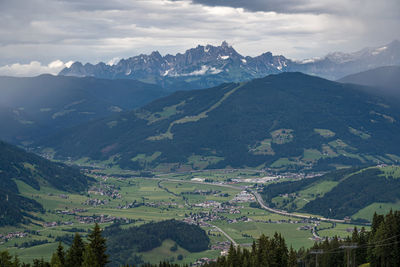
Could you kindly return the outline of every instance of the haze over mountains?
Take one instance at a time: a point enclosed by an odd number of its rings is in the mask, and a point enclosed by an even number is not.
[[[0,125],[7,125],[0,131],[0,139],[18,144],[23,143],[27,144],[63,129],[83,123],[92,119],[103,117],[126,110],[130,110],[143,105],[157,98],[167,95],[166,91],[158,86],[147,84],[134,80],[112,80],[98,79],[89,77],[83,78],[45,75],[29,78],[0,77]]]
[[[383,162],[392,163],[398,161],[400,123],[400,111],[399,107],[371,94],[365,87],[338,83],[300,73],[283,73],[248,82],[224,84],[214,88],[199,90],[177,92],[169,96],[155,101],[142,108],[93,122],[65,131],[41,144],[45,147],[52,147],[60,157],[70,156],[76,159],[87,157],[97,160],[106,160],[115,165],[133,169],[153,168],[166,169],[178,169],[182,167],[198,169],[205,168],[244,167],[270,167],[286,169],[330,169],[342,165],[352,165]]]
[[[199,46],[188,50],[183,54],[161,56],[159,52],[155,51],[149,55],[142,55],[120,60],[116,65],[108,65],[102,62],[95,65],[88,63],[84,64],[77,62],[61,71],[59,75],[84,77],[86,76],[111,79],[136,79],[144,82],[153,83],[172,90],[182,89],[205,88],[214,86],[226,82],[238,82],[263,77],[270,74],[297,71],[330,79],[335,80],[351,74],[382,66],[400,65],[400,42],[396,40],[388,44],[378,47],[368,48],[352,53],[345,53],[337,52],[329,54],[323,58],[298,61],[292,60],[280,55],[274,55],[270,52],[254,57],[240,55],[233,47],[224,42],[219,46]]]
[[[386,95],[390,97],[400,98],[400,66],[385,66],[374,69],[362,72],[349,75],[337,81],[344,83],[350,83],[363,85],[371,87],[371,92],[375,92],[378,94]]]

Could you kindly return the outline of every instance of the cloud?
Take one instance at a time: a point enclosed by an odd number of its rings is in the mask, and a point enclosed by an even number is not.
[[[114,64],[113,58],[125,58],[143,53],[148,54],[157,49],[162,54],[182,52],[199,44],[219,44],[226,39],[240,54],[253,56],[269,51],[296,59],[320,56],[333,51],[353,51],[368,46],[382,45],[400,37],[400,1],[396,0],[263,0],[133,0],[56,0],[2,0],[0,5],[0,65],[12,66],[16,62],[26,62],[37,61],[42,62],[41,68],[58,59],[64,62],[69,60],[95,63],[102,61]]]
[[[243,8],[247,10],[255,12],[259,11],[283,13],[302,13],[325,14],[335,14],[344,15],[353,14],[355,15],[365,13],[365,11],[371,15],[378,16],[387,16],[388,12],[394,15],[398,13],[400,5],[398,0],[383,0],[379,1],[373,0],[354,0],[350,1],[346,0],[192,0],[193,3],[214,7],[219,6],[238,8]],[[380,13],[383,9],[387,12]]]
[[[15,76],[30,77],[39,75],[45,73],[56,75],[64,68],[69,67],[73,64],[73,60],[65,63],[59,60],[51,62],[47,65],[43,65],[37,61],[33,61],[28,64],[24,64],[16,63],[9,65],[7,65],[0,67],[0,75],[5,76]]]
[[[303,0],[193,0],[193,3],[196,3],[209,6],[224,6],[236,8],[242,8],[246,9],[250,11],[260,11],[286,13],[302,13],[307,12],[316,11],[316,7],[313,7],[306,4],[311,1]]]

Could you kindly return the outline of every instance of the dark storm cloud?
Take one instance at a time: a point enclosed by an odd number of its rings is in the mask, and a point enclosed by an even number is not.
[[[199,44],[211,44],[216,45],[227,39],[241,54],[254,56],[267,51],[299,59],[323,55],[332,51],[353,51],[365,47],[385,44],[394,39],[400,39],[400,0],[392,0],[228,0],[88,0],[0,0],[0,74],[12,75],[16,73],[20,75],[36,74],[44,71],[54,73],[72,60],[87,62],[108,61],[158,50],[163,54],[181,52]]]

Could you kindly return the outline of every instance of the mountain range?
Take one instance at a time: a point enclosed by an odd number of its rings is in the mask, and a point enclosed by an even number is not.
[[[110,80],[87,77],[82,78],[46,75],[30,78],[0,77],[0,125],[7,125],[0,132],[0,140],[6,141],[18,144],[28,144],[34,141],[47,136],[65,128],[71,127],[90,120],[107,116],[119,112],[133,109],[148,103],[152,100],[168,94],[165,90],[155,85],[146,84],[135,80]]]
[[[198,88],[206,88],[218,85],[222,83],[237,82],[249,80],[283,72],[301,72],[334,80],[341,78],[347,75],[382,66],[400,65],[400,42],[396,40],[386,45],[372,48],[366,48],[353,53],[345,53],[339,52],[331,53],[324,57],[298,61],[289,59],[281,55],[274,55],[270,52],[254,57],[240,55],[233,47],[224,42],[219,46],[205,45],[190,49],[181,54],[161,56],[157,50],[149,55],[142,55],[120,60],[116,65],[108,65],[102,62],[95,64],[75,62],[68,68],[63,69],[59,74],[64,76],[93,77],[111,79],[134,79],[149,83],[157,84],[171,90],[184,90]]]
[[[157,169],[162,170],[237,167],[270,167],[277,170],[332,169],[337,167],[385,162],[389,163],[398,162],[400,147],[400,107],[371,93],[368,87],[334,82],[324,79],[299,73],[282,73],[246,82],[224,84],[213,88],[188,91],[180,91],[166,97],[156,100],[141,108],[128,112],[124,112],[69,129],[46,140],[41,145],[45,148],[52,148],[58,157],[70,157],[77,159],[88,157],[93,160],[106,161],[110,164],[133,169]]]

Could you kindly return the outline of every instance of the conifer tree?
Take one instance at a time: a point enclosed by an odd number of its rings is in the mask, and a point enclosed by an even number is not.
[[[20,267],[21,265],[20,261],[17,255],[15,255],[14,258],[14,260],[12,264],[13,267]]]
[[[0,266],[5,267],[11,267],[12,265],[12,260],[11,262],[12,257],[11,256],[8,252],[9,251],[4,251],[0,252]]]
[[[99,263],[98,262],[95,254],[89,244],[87,245],[86,246],[83,255],[82,267],[100,267]]]
[[[98,224],[96,223],[92,231],[88,236],[89,244],[90,249],[91,247],[91,251],[94,255],[98,266],[103,267],[108,263],[108,256],[106,253],[106,239],[102,237],[101,232],[102,232]]]
[[[71,246],[67,253],[66,258],[66,266],[69,267],[81,267],[83,260],[83,255],[85,248],[84,241],[83,243],[82,239],[78,233],[75,233],[75,234],[72,245]]]
[[[49,267],[51,266],[50,263],[44,261],[43,257],[42,259],[38,260],[39,259],[34,259],[33,262],[33,267]]]
[[[63,248],[63,247],[61,244],[61,242],[59,242],[57,249],[55,253],[53,253],[50,264],[51,266],[52,267],[65,267],[65,254]]]
[[[297,255],[293,248],[292,247],[291,245],[289,252],[288,258],[288,262],[287,266],[290,267],[297,267],[298,263],[297,265]]]

